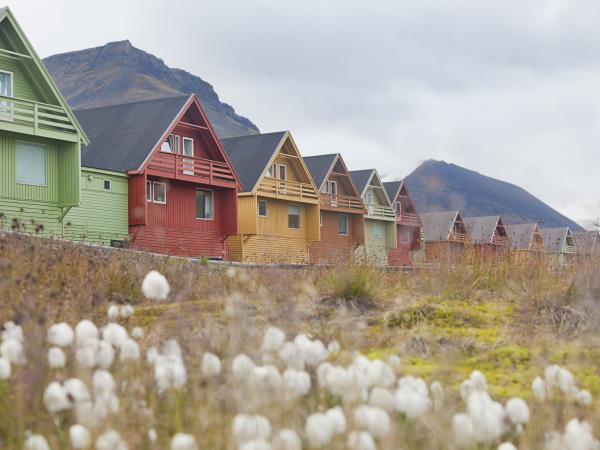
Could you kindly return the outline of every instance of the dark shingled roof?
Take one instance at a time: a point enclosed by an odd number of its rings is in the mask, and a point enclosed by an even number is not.
[[[559,227],[557,228],[546,228],[541,230],[541,231],[547,251],[550,253],[561,253],[565,244],[566,239],[569,232],[569,227]]]
[[[600,244],[600,232],[596,230],[590,230],[586,231],[573,233],[573,237],[576,248],[578,254],[583,255],[591,255],[598,252]]]
[[[179,96],[167,98],[135,102],[89,109],[74,111],[90,140],[90,144],[82,148],[82,166],[120,172],[139,169],[145,160],[191,96]]]
[[[398,181],[384,182],[383,185],[386,191],[391,202],[393,203],[404,181],[402,180],[403,181]]]
[[[500,216],[485,216],[464,218],[464,221],[473,243],[480,244],[486,244],[491,243],[499,221],[500,221]]]
[[[446,211],[442,212],[435,212],[421,213],[420,215],[423,226],[424,237],[426,241],[443,241],[448,239],[458,215],[459,215],[459,211]]]
[[[511,249],[516,250],[529,250],[532,243],[535,230],[537,225],[534,222],[529,224],[523,224],[507,225],[507,233],[509,237]]]
[[[360,195],[362,195],[366,187],[366,186],[370,179],[374,169],[366,169],[364,170],[350,171],[349,173]]]
[[[239,177],[242,184],[242,192],[248,192],[252,191],[254,187],[265,171],[267,165],[273,155],[279,147],[282,140],[286,135],[286,131],[235,137],[223,139],[221,141]]]
[[[305,157],[303,158],[313,179],[318,190],[320,190],[323,183],[338,154],[327,154],[325,155],[320,155]]]

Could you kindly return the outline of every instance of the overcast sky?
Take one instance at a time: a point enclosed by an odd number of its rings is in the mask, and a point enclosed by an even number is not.
[[[118,0],[89,1],[75,0],[7,0],[40,56],[103,45],[107,42],[128,39],[132,44],[164,60],[168,66],[184,69],[213,84],[222,101],[232,104],[239,114],[249,117],[263,132],[290,129],[304,155],[341,152],[351,169],[376,167],[386,179],[400,179],[426,159],[442,159],[521,186],[575,220],[600,217],[599,149],[600,137],[600,7],[598,0],[293,0]]]

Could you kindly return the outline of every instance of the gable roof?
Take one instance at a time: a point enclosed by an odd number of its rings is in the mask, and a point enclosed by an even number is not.
[[[464,221],[473,243],[487,244],[492,242],[497,226],[502,224],[501,217],[497,215],[493,216],[484,216],[464,218]]]
[[[398,181],[384,182],[383,185],[391,201],[394,202],[404,182],[404,180],[400,180],[402,181]]]
[[[448,240],[452,231],[454,224],[460,217],[460,212],[457,210],[453,211],[420,213],[421,220],[423,224],[423,230],[425,241],[443,241]]]
[[[91,140],[90,144],[82,148],[82,166],[87,167],[122,172],[140,169],[147,157],[158,144],[165,133],[171,126],[178,115],[193,96],[187,95],[167,98],[150,100],[107,106],[76,111],[77,116],[89,135]]]
[[[268,164],[271,160],[273,156],[279,149],[289,134],[287,131],[276,132],[243,136],[222,139],[221,141],[240,179],[243,192],[252,192],[264,174]]]
[[[591,255],[599,250],[600,240],[600,232],[597,230],[586,230],[588,231],[577,232],[573,233],[573,237],[576,248],[578,254],[585,255]]]
[[[537,229],[537,223],[530,223],[528,224],[519,224],[511,225],[513,224],[507,226],[507,233],[509,237],[511,249],[516,250],[529,250],[533,241],[534,234]]]
[[[354,182],[355,185],[361,196],[363,195],[376,169],[365,169],[363,170],[350,171],[349,173]]]
[[[328,175],[337,159],[340,154],[327,154],[325,155],[320,155],[304,157],[304,160],[317,187],[320,190]]]
[[[553,253],[558,253],[563,252],[563,248],[565,244],[567,236],[570,232],[568,227],[559,227],[555,228],[545,228],[541,230],[544,239],[544,243],[548,252]]]
[[[59,89],[34,49],[9,7],[2,7],[0,10],[0,23],[7,21],[11,24],[22,44],[27,51],[30,60],[46,83],[52,94],[56,99],[59,105],[63,108],[71,123],[78,133],[81,141],[84,145],[89,143],[88,137],[68,104],[62,95]]]

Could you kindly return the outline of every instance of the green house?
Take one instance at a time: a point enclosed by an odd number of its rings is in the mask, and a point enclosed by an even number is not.
[[[65,236],[65,217],[70,210],[81,203],[81,183],[80,146],[89,143],[86,135],[33,48],[9,8],[0,8],[0,228],[58,236]]]

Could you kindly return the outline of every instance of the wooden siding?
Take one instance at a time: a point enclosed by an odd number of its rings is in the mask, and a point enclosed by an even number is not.
[[[147,213],[146,190],[146,174],[139,174],[137,175],[130,175],[128,183],[128,207],[129,225],[131,226],[147,224]]]
[[[268,198],[264,198],[258,197],[258,200],[267,200],[267,217],[259,217],[257,209],[253,212],[257,217],[257,234],[262,235],[293,238],[297,239],[314,240],[318,240],[320,235],[319,224],[319,210],[318,205],[311,205]],[[291,204],[300,208],[300,228],[294,229],[288,227],[288,208]]]
[[[83,169],[81,179],[82,193],[80,206],[71,209],[64,219],[65,225],[65,235],[72,239],[85,241],[109,246],[113,239],[122,240],[128,237],[128,178],[121,174],[106,172],[101,172]],[[104,180],[110,180],[112,184],[112,189],[105,192],[103,184]]]
[[[238,196],[237,206],[238,204],[238,215],[237,219],[238,225],[238,232],[242,234],[257,234],[258,230],[258,220],[257,197],[255,196],[250,195],[246,196]]]
[[[7,230],[21,231],[44,236],[62,236],[63,230],[63,224],[59,219],[62,213],[62,208],[53,203],[47,203],[36,201],[19,200],[4,198],[0,198],[0,228]],[[18,228],[12,228],[15,223],[20,224]]]
[[[396,247],[396,226],[395,222],[386,221],[382,220],[366,219],[365,224],[365,243],[364,247],[365,251],[365,255],[367,262],[379,265],[388,265],[388,250]],[[375,229],[377,223],[381,224],[383,233],[382,238],[377,240],[375,237]]]
[[[35,84],[32,77],[25,68],[22,60],[14,60],[6,58],[0,58],[0,69],[6,71],[13,72],[13,97],[21,98],[27,100],[45,102],[49,100],[47,97],[43,96],[40,90]],[[5,30],[3,21],[0,37],[0,48],[12,51],[15,49],[7,43],[7,32],[13,42],[16,42],[16,35],[9,30]]]
[[[130,234],[133,240],[129,247],[138,250],[172,255],[194,257],[211,257],[226,258],[225,245],[225,238],[219,231],[189,232],[185,232],[180,229],[155,226],[135,226],[130,228]]]
[[[460,260],[465,254],[467,248],[464,242],[456,241],[433,241],[425,243],[425,257],[427,262],[455,263]]]
[[[355,214],[347,214],[348,218],[348,234],[344,236],[339,234],[338,229],[338,216],[341,214],[328,211],[322,211],[321,241],[313,242],[310,246],[310,262],[314,264],[334,264],[352,262],[354,255],[354,249],[364,241],[364,216]]]
[[[416,226],[397,225],[397,247],[388,250],[388,265],[394,267],[407,267],[413,265],[413,256],[414,252],[420,249],[421,228]],[[403,229],[407,229],[409,234],[409,242],[403,242]]]
[[[309,257],[309,242],[303,239],[275,236],[253,235],[237,235],[228,238],[229,254],[232,260],[261,264],[308,264],[310,260]]]

